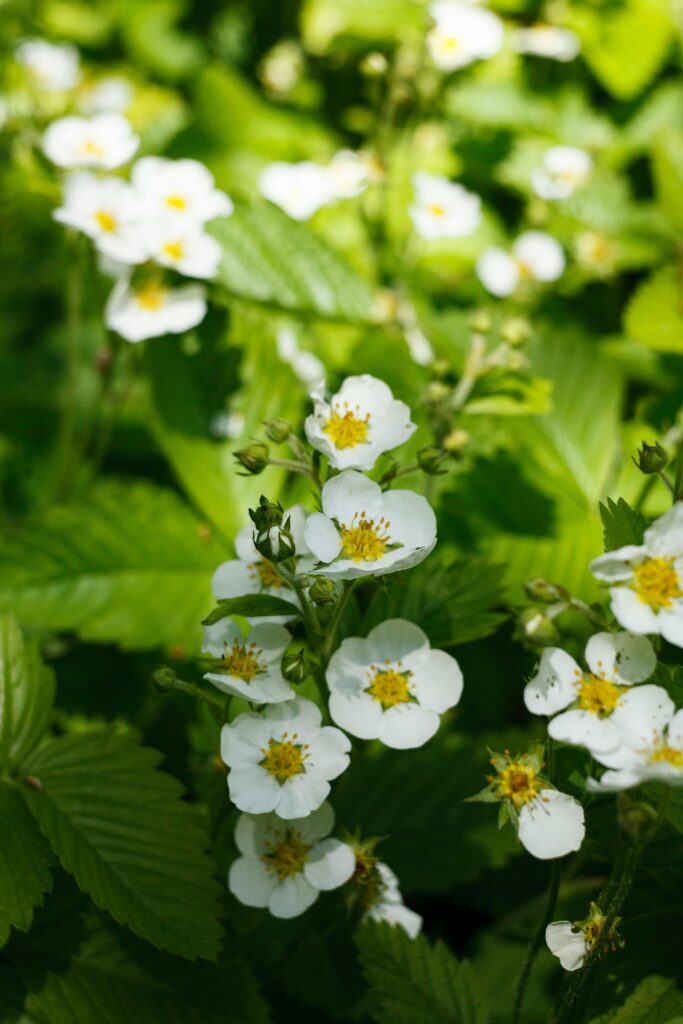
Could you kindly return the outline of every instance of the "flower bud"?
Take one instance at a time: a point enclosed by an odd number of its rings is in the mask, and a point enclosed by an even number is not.
[[[167,691],[173,688],[177,677],[175,671],[171,668],[166,666],[162,666],[155,671],[153,677],[154,688],[161,692]]]
[[[290,520],[288,519],[286,524],[279,526],[272,526],[262,531],[255,531],[254,536],[254,545],[260,554],[270,562],[278,563],[294,557],[296,552],[294,540],[289,527]]]
[[[367,77],[379,77],[387,73],[388,67],[388,62],[386,57],[381,52],[373,51],[365,56],[360,65],[360,73]]]
[[[501,338],[510,345],[514,346],[523,344],[529,337],[531,333],[531,327],[528,320],[522,317],[511,317],[505,319],[501,326]]]
[[[444,401],[450,394],[451,390],[448,385],[440,381],[431,381],[428,385],[425,392],[425,400],[431,404],[438,404]]]
[[[656,441],[654,445],[650,445],[643,441],[642,448],[637,451],[638,459],[636,464],[643,473],[648,475],[657,473],[664,469],[668,462],[669,456],[665,449]]]
[[[278,526],[282,524],[284,510],[282,506],[279,502],[272,503],[263,495],[261,495],[257,509],[249,509],[249,516],[252,521],[257,532],[266,532],[271,526]]]
[[[317,605],[324,605],[334,603],[337,596],[337,591],[333,581],[321,576],[315,579],[309,590],[309,597],[312,602]]]
[[[449,455],[457,457],[463,452],[468,445],[470,440],[470,435],[465,430],[459,429],[453,430],[443,439],[442,446]]]
[[[264,430],[269,440],[276,444],[284,443],[288,438],[291,432],[291,424],[286,420],[282,418],[278,418],[268,421],[264,425]]]
[[[527,580],[524,584],[524,589],[528,597],[533,600],[549,604],[559,601],[568,602],[571,598],[569,592],[562,586],[538,577]]]
[[[492,329],[492,321],[489,313],[484,310],[474,310],[470,317],[470,326],[472,330],[478,333],[486,333]]]
[[[303,647],[296,649],[291,649],[285,652],[282,662],[281,668],[284,678],[289,682],[295,684],[304,682],[311,674],[311,669],[310,660],[307,655],[305,649]]]
[[[267,445],[261,442],[254,441],[244,448],[233,452],[233,456],[246,471],[246,475],[258,475],[265,469],[269,461],[269,449]]]
[[[639,844],[652,829],[657,817],[655,809],[649,804],[639,800],[635,800],[626,793],[620,793],[617,805],[617,817],[619,829],[635,844]]]
[[[443,448],[436,446],[428,446],[419,450],[417,454],[417,460],[420,467],[427,475],[439,475],[446,472],[442,465],[448,454]]]
[[[550,646],[556,644],[560,639],[558,631],[551,618],[537,609],[529,608],[521,612],[519,622],[524,638],[537,646]]]

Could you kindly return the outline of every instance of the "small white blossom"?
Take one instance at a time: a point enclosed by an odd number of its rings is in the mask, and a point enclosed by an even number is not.
[[[513,38],[514,45],[518,52],[552,59],[562,62],[567,62],[576,58],[580,51],[580,41],[577,35],[570,30],[555,26],[543,24],[538,24],[517,30]]]
[[[558,279],[565,270],[565,257],[561,245],[551,236],[541,231],[528,231],[519,236],[514,243],[510,254],[504,249],[493,247],[485,250],[477,262],[476,273],[484,287],[492,294],[498,297],[505,297],[513,293],[520,283],[525,280],[548,282]]]
[[[582,931],[576,929],[570,921],[558,921],[549,923],[546,929],[545,934],[546,943],[551,953],[559,959],[562,967],[568,971],[574,971],[581,968],[588,950],[586,939]]]
[[[101,254],[123,264],[134,264],[142,262],[148,257],[144,241],[136,227],[142,212],[137,193],[128,183],[119,178],[100,178],[89,172],[78,172],[69,176],[64,187],[63,205],[53,212],[54,219],[80,231],[93,240]]]
[[[327,171],[331,195],[335,199],[347,199],[358,195],[365,189],[368,179],[368,163],[361,154],[344,148],[336,153],[328,165]]]
[[[334,198],[330,177],[325,167],[310,161],[296,163],[276,162],[267,166],[260,175],[259,188],[262,195],[280,208],[292,218],[301,221],[307,220]]]
[[[163,218],[165,214],[183,215],[197,224],[204,224],[216,217],[230,215],[234,208],[231,199],[223,192],[215,188],[214,175],[201,163],[192,159],[171,160],[158,157],[144,157],[136,162],[131,171],[131,181],[142,197],[149,218]]]
[[[591,570],[597,578],[610,584],[611,608],[619,623],[631,632],[638,634],[660,634],[672,644],[683,648],[683,503],[678,502],[646,530],[643,545],[628,545],[599,557],[591,563]]]
[[[394,399],[391,389],[382,381],[368,374],[346,378],[338,392],[328,399],[322,392],[313,392],[314,412],[305,421],[306,436],[310,444],[328,458],[332,466],[337,469],[353,468],[370,470],[380,455],[401,445],[411,437],[417,426],[410,420],[410,409],[404,402]]]
[[[320,709],[310,700],[296,699],[280,704],[269,705],[261,714],[248,713],[239,715],[231,724],[223,726],[221,737],[221,757],[230,770],[228,780],[231,799],[240,810],[255,814],[273,811],[281,818],[305,817],[320,806],[330,793],[330,781],[339,776],[349,764],[350,741],[339,729],[323,725]]]
[[[457,661],[444,651],[431,649],[426,635],[414,623],[392,618],[375,627],[365,639],[355,637],[344,639],[329,661],[326,677],[331,693],[329,707],[333,721],[351,735],[364,739],[379,739],[387,746],[399,749],[420,747],[437,732],[441,714],[458,703],[463,689],[463,678]]]
[[[235,841],[241,855],[230,867],[228,881],[230,891],[245,905],[268,909],[273,916],[284,919],[299,916],[316,901],[320,892],[339,888],[351,878],[355,869],[355,856],[350,846],[340,840],[327,838],[334,824],[334,813],[328,802],[306,817],[283,821],[274,814],[255,815],[241,814],[236,827]]]
[[[28,39],[19,44],[15,51],[16,61],[25,68],[32,85],[36,88],[48,92],[62,92],[74,88],[80,80],[81,75],[78,52],[75,47],[65,44],[53,44],[41,39]]]
[[[68,116],[52,122],[44,133],[42,143],[44,154],[56,165],[63,168],[83,168],[88,167],[110,170],[127,162],[138,148],[139,138],[133,132],[129,121],[119,113],[104,113],[88,119],[76,116]]]
[[[408,490],[390,490],[384,493],[378,484],[354,470],[345,470],[324,484],[322,495],[322,512],[310,515],[305,523],[304,536],[309,549],[322,565],[313,570],[334,579],[348,579],[403,570],[418,564],[426,558],[436,543],[436,520],[432,509],[424,497]]]
[[[588,180],[593,168],[593,161],[589,153],[576,147],[561,145],[547,150],[543,157],[542,166],[532,173],[532,186],[537,195],[547,200],[563,200],[570,196]]]
[[[132,104],[134,96],[134,87],[124,76],[111,75],[101,79],[88,88],[81,97],[79,105],[81,110],[87,114],[109,113],[110,112],[125,113]]]
[[[170,215],[139,226],[139,230],[146,243],[148,256],[160,265],[168,267],[183,275],[207,280],[215,276],[222,257],[222,249],[217,240],[203,231],[202,227],[180,214]]]
[[[548,726],[549,735],[558,740],[585,747],[595,754],[614,750],[621,744],[623,735],[639,723],[655,726],[661,720],[662,706],[668,706],[669,699],[663,687],[654,685],[634,686],[650,676],[656,667],[656,657],[651,644],[646,638],[623,633],[612,634],[604,632],[593,635],[588,642],[585,655],[589,671],[583,670],[572,657],[559,648],[546,648],[543,652],[538,672],[525,687],[524,698],[527,707],[533,714],[554,715]]]
[[[635,724],[629,734],[623,736],[621,745],[617,750],[606,754],[595,755],[597,760],[608,769],[597,782],[593,779],[588,779],[588,788],[594,791],[610,792],[624,790],[648,782],[658,781],[678,786],[683,785],[683,710],[676,711],[673,703],[669,697],[662,711],[660,721],[653,727],[652,723],[645,720]]]
[[[300,349],[295,332],[290,327],[284,326],[278,330],[276,340],[278,354],[283,361],[290,365],[295,375],[306,385],[323,387],[325,378],[325,366],[312,352]]]
[[[408,210],[416,231],[423,239],[458,238],[472,234],[478,227],[481,221],[481,199],[459,184],[451,182],[441,176],[418,172],[412,178],[416,203]]]
[[[429,54],[437,67],[448,72],[465,66],[477,60],[492,57],[502,48],[504,37],[503,23],[494,13],[459,0],[438,0],[430,5],[429,11],[436,24],[428,33],[426,41]]]
[[[125,278],[121,278],[114,287],[107,301],[105,309],[105,325],[128,341],[133,343],[170,333],[182,333],[196,326],[204,319],[207,309],[206,291],[204,287],[196,284],[173,288],[168,287],[156,278],[148,278],[143,282],[135,285]]]
[[[204,637],[203,650],[220,661],[220,665],[205,674],[204,678],[211,682],[222,692],[243,697],[255,703],[278,703],[296,697],[295,692],[283,677],[281,667],[282,657],[291,640],[289,632],[279,624],[259,622],[252,626],[246,639],[236,622],[226,618],[213,625],[204,627]]]
[[[380,862],[375,866],[381,878],[382,888],[380,896],[367,912],[365,918],[373,920],[399,926],[407,933],[410,938],[415,938],[421,931],[423,920],[420,915],[405,906],[399,887],[398,880],[394,872],[384,862]]]

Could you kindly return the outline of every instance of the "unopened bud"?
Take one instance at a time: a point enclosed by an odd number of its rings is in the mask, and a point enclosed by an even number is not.
[[[291,433],[291,424],[286,420],[282,418],[278,418],[268,421],[264,425],[264,430],[269,440],[276,444],[280,444],[285,442]]]
[[[484,310],[474,310],[470,317],[470,326],[473,331],[480,333],[486,333],[491,330],[492,325],[492,321],[489,313]]]
[[[173,669],[166,666],[162,666],[155,671],[153,677],[153,683],[156,689],[160,691],[167,691],[173,688],[177,677]]]
[[[523,344],[529,337],[531,333],[531,327],[529,322],[526,318],[520,317],[511,317],[505,319],[501,326],[501,336],[504,341],[513,346]]]
[[[278,563],[294,557],[296,550],[294,540],[289,527],[289,519],[283,526],[273,526],[263,531],[254,533],[254,545],[260,554],[270,562]]]
[[[282,524],[284,512],[282,505],[278,502],[271,502],[263,495],[261,495],[258,507],[254,509],[249,509],[249,516],[258,532],[266,532],[271,526],[278,526]]]
[[[567,602],[572,598],[569,593],[563,586],[551,582],[542,578],[534,578],[527,580],[524,584],[524,589],[528,597],[532,600],[550,604],[559,601],[563,601]]]
[[[443,448],[436,446],[428,446],[419,450],[417,454],[417,460],[420,467],[427,475],[439,475],[447,471],[442,468],[444,460],[447,458],[448,454]]]
[[[281,666],[282,674],[288,682],[296,684],[304,682],[311,673],[310,661],[303,647],[296,650],[287,651],[283,657]]]
[[[445,377],[450,371],[451,367],[448,361],[442,358],[438,358],[433,361],[431,365],[431,369],[435,377]]]
[[[559,633],[552,619],[537,609],[525,609],[520,616],[520,624],[525,638],[535,645],[540,646],[550,646],[556,644],[559,640]]]
[[[463,453],[470,441],[470,436],[467,431],[460,429],[454,429],[442,440],[442,448],[451,456],[457,457]]]
[[[451,389],[444,383],[440,381],[433,381],[428,384],[425,393],[425,400],[429,403],[434,404],[438,404],[444,401],[450,395]]]
[[[312,602],[317,605],[324,605],[334,603],[337,597],[337,593],[335,585],[333,581],[322,576],[316,578],[309,590],[309,597]]]
[[[642,448],[637,451],[638,458],[636,464],[643,473],[649,475],[661,472],[668,463],[669,457],[665,449],[656,441],[654,445],[650,445],[643,441]]]
[[[379,77],[387,73],[388,65],[388,61],[382,52],[374,51],[365,56],[360,65],[360,72],[367,77]]]
[[[627,793],[621,793],[617,805],[617,817],[619,829],[635,843],[639,843],[652,829],[657,817],[656,811],[650,804],[632,799]]]
[[[246,471],[246,475],[258,475],[267,467],[269,460],[269,449],[267,445],[261,442],[254,441],[244,448],[233,452],[233,456]]]

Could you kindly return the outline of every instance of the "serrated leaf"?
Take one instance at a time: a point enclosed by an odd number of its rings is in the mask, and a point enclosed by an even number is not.
[[[359,929],[356,938],[362,967],[369,984],[368,1005],[373,1019],[381,1024],[486,1024],[489,1018],[486,1001],[473,968],[467,961],[459,962],[440,940],[433,947],[423,935],[411,940],[403,929],[369,921]]]
[[[264,594],[253,594],[240,597],[220,600],[212,611],[203,621],[203,625],[212,625],[231,615],[237,615],[245,617],[278,616],[286,615],[291,616],[301,616],[301,610],[292,603],[277,597]]]
[[[182,800],[182,787],[174,778],[157,770],[161,755],[140,745],[132,734],[117,735],[113,730],[98,730],[51,739],[33,758],[29,769],[42,788],[24,787],[24,798],[66,870],[74,875],[80,887],[91,896],[97,906],[153,944],[190,959],[216,957],[222,930],[216,919],[219,890],[212,876],[212,864],[203,851],[207,842],[195,811]]]
[[[47,730],[52,712],[54,697],[54,682],[53,673],[43,665],[36,645],[25,642],[15,618],[10,614],[0,615],[0,766],[17,766],[39,741]]]
[[[625,331],[632,338],[658,351],[677,353],[683,352],[683,314],[680,303],[681,287],[680,275],[676,267],[664,267],[640,285],[627,306],[624,318]]]
[[[5,781],[0,780],[0,891],[0,948],[6,943],[12,927],[26,932],[31,925],[34,907],[42,903],[43,895],[51,886],[51,866],[53,859],[49,846],[36,824],[17,789]]]
[[[119,642],[125,648],[144,649],[170,644],[197,646],[200,638],[199,623],[212,604],[210,581],[212,572],[227,554],[183,502],[171,492],[145,484],[109,483],[103,485],[77,504],[52,508],[46,515],[0,547],[0,610],[12,608],[22,625],[38,630],[74,630],[88,640]]]
[[[214,221],[210,229],[223,248],[223,257],[217,276],[218,282],[233,296],[272,308],[340,322],[366,322],[371,319],[372,293],[369,285],[318,237],[302,224],[294,221],[272,204],[260,203],[251,206],[239,205],[230,217]]]
[[[605,551],[611,551],[627,545],[642,545],[645,531],[649,524],[648,519],[640,512],[631,508],[623,498],[619,498],[616,502],[609,497],[605,503],[600,503],[600,516],[602,521]]]
[[[683,993],[677,989],[675,980],[654,975],[644,979],[621,1007],[614,1009],[592,1020],[590,1024],[674,1024],[674,1020],[683,1014]]]

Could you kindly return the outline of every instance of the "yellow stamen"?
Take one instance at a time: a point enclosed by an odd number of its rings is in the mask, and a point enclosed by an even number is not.
[[[668,745],[665,745],[656,749],[650,756],[650,763],[668,763],[677,768],[683,769],[683,750],[672,747]]]
[[[265,757],[259,764],[281,784],[294,776],[306,772],[304,763],[306,756],[307,745],[296,744],[293,740],[297,736],[287,739],[285,734],[280,742],[274,739],[270,739],[268,748],[261,750]]]
[[[109,212],[101,210],[95,214],[95,219],[101,229],[106,232],[112,232],[117,228],[117,223],[114,217]]]
[[[248,565],[252,577],[258,578],[261,588],[280,589],[285,585],[285,582],[279,574],[272,563],[268,559],[263,559]]]
[[[445,207],[439,204],[431,204],[427,206],[427,211],[434,216],[439,217],[443,217],[446,211]]]
[[[135,300],[142,309],[153,311],[162,308],[166,301],[168,294],[168,289],[163,287],[157,280],[149,279],[135,293]]]
[[[177,239],[176,241],[168,242],[163,245],[162,249],[165,254],[174,261],[178,261],[183,258],[184,252],[183,242]]]
[[[683,591],[680,586],[679,576],[674,566],[674,556],[648,558],[634,569],[632,586],[641,601],[656,610],[670,607],[674,598],[683,597]]]
[[[578,696],[579,707],[601,717],[605,717],[611,714],[618,705],[622,689],[608,680],[597,676],[592,673],[588,673],[582,677],[579,685]]]
[[[366,414],[363,419],[347,406],[345,411],[340,415],[339,409],[333,410],[329,420],[323,429],[337,449],[341,450],[354,447],[367,441],[368,437],[370,415]]]
[[[371,685],[367,688],[370,695],[386,709],[404,703],[409,702],[412,698],[410,684],[410,679],[412,675],[411,671],[402,672],[395,669],[379,669],[375,666],[372,667],[374,674],[371,678]]]
[[[383,517],[376,524],[374,520],[365,518],[365,513],[361,511],[359,520],[355,515],[350,527],[343,524],[341,529],[342,549],[342,556],[357,562],[367,562],[378,561],[386,552],[390,541],[388,530],[390,523],[385,521]]]
[[[79,148],[79,152],[84,155],[93,156],[99,158],[104,157],[104,150],[100,145],[92,140],[86,140]]]
[[[499,799],[508,798],[514,803],[515,807],[519,808],[537,797],[542,788],[540,781],[535,770],[526,764],[518,761],[511,763],[499,773],[497,794]]]
[[[265,663],[259,662],[259,657],[263,652],[253,643],[248,647],[235,639],[230,650],[225,653],[222,659],[222,666],[228,674],[249,683],[259,674],[265,671],[267,667]]]
[[[279,882],[302,872],[307,859],[308,853],[311,847],[303,842],[299,833],[292,829],[288,829],[284,840],[276,844],[271,844],[273,849],[262,855],[262,862],[277,875]]]
[[[183,210],[187,207],[187,200],[181,195],[174,194],[166,197],[165,201],[166,205],[174,209]]]

